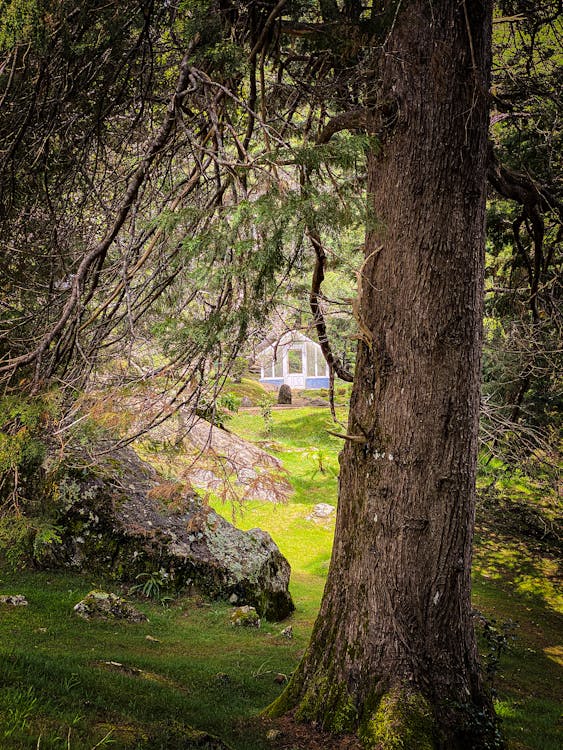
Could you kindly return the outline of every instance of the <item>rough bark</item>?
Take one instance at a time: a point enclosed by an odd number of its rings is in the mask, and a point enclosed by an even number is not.
[[[314,721],[335,732],[356,731],[371,748],[478,750],[500,746],[490,702],[481,683],[471,614],[470,575],[475,496],[483,286],[488,69],[490,65],[490,2],[478,0],[399,3],[381,58],[379,101],[398,112],[392,131],[385,134],[380,151],[370,158],[369,187],[378,226],[368,233],[359,313],[362,323],[348,433],[365,436],[365,441],[347,441],[342,453],[338,516],[331,568],[310,646],[287,690],[269,712],[276,715],[294,707],[298,718]]]

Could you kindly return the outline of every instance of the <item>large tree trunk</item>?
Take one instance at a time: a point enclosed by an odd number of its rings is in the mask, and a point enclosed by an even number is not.
[[[359,311],[361,335],[349,422],[349,435],[365,437],[365,442],[349,441],[342,451],[339,506],[332,561],[321,609],[308,650],[288,688],[269,712],[275,714],[297,706],[296,717],[317,722],[334,731],[357,730],[370,748],[476,750],[498,746],[492,708],[481,684],[471,614],[470,573],[474,513],[482,315],[487,104],[491,11],[489,0],[414,0],[400,3],[381,58],[379,99],[389,116],[380,152],[372,155],[368,180],[378,227],[368,232]]]

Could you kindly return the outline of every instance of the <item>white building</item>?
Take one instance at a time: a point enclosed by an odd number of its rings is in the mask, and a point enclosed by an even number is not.
[[[320,346],[308,337],[297,331],[291,331],[285,333],[279,338],[274,341],[267,339],[257,347],[257,363],[261,369],[260,382],[279,388],[283,384],[287,384],[293,389],[312,389],[329,388],[329,371]]]

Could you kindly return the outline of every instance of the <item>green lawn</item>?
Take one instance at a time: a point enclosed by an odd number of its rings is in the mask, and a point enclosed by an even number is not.
[[[113,748],[186,748],[185,733],[190,725],[219,736],[237,750],[259,750],[272,746],[265,738],[265,728],[252,718],[283,689],[273,678],[292,672],[306,644],[322,594],[331,548],[334,522],[318,525],[306,517],[317,502],[336,503],[337,454],[342,442],[325,431],[331,427],[327,409],[297,409],[273,412],[273,433],[264,434],[264,421],[259,414],[240,413],[229,424],[230,429],[251,440],[259,441],[282,460],[296,492],[283,506],[253,501],[242,508],[218,505],[219,509],[243,528],[259,526],[268,530],[292,564],[292,592],[297,609],[290,619],[295,636],[291,641],[279,634],[286,624],[263,623],[261,630],[233,629],[229,622],[229,606],[185,598],[174,601],[168,609],[152,602],[138,603],[151,619],[145,624],[88,623],[76,619],[71,608],[88,590],[105,584],[84,575],[0,571],[0,593],[23,593],[29,598],[28,608],[0,608],[0,749],[55,748],[79,750],[107,745]],[[562,622],[554,576],[554,563],[548,554],[534,553],[527,541],[505,536],[486,526],[480,526],[476,550],[474,606],[501,629],[509,619],[518,624],[513,631],[516,637],[495,678],[497,705],[512,750],[559,750],[558,721],[562,692]],[[120,662],[120,668],[105,662]]]

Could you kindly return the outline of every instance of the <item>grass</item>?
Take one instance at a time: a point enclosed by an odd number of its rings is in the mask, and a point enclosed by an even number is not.
[[[283,626],[267,624],[258,631],[231,628],[229,617],[230,608],[225,605],[202,606],[191,600],[184,600],[167,609],[151,603],[141,605],[151,622],[140,624],[79,621],[72,612],[72,607],[96,582],[79,577],[38,573],[13,576],[9,585],[28,597],[30,607],[2,611],[1,630],[3,647],[0,668],[0,748],[34,748],[41,735],[41,748],[65,748],[70,730],[73,749],[91,747],[111,730],[112,747],[175,747],[173,736],[192,725],[221,736],[241,748],[262,748],[264,743],[240,722],[256,713],[269,700],[273,700],[281,688],[272,680],[274,675],[292,670],[297,650],[304,645],[304,637],[289,641],[278,634]],[[126,669],[116,668],[106,662],[120,662]],[[148,634],[157,641],[146,640]]]
[[[231,378],[226,384],[224,390],[227,393],[231,394],[240,399],[245,397],[249,399],[256,405],[269,393],[257,379],[249,377],[243,377],[240,382],[234,382]]]
[[[263,726],[252,718],[283,689],[274,679],[278,673],[288,675],[295,667],[308,640],[321,597],[330,558],[334,521],[318,524],[307,518],[314,503],[336,503],[337,454],[342,442],[326,433],[328,412],[319,408],[273,411],[273,433],[264,435],[265,425],[260,414],[239,413],[228,427],[246,438],[257,441],[283,460],[296,492],[286,505],[250,502],[243,509],[218,506],[224,514],[234,513],[237,524],[244,528],[259,526],[268,530],[292,564],[292,592],[297,608],[290,621],[295,635],[290,641],[279,634],[286,624],[265,623],[260,630],[235,629],[229,624],[230,607],[182,597],[167,608],[148,601],[137,604],[149,616],[150,623],[132,624],[80,621],[72,613],[72,606],[92,588],[106,585],[85,575],[0,570],[0,593],[23,593],[29,598],[28,608],[0,608],[0,748],[8,750],[49,749],[82,750],[107,745],[113,748],[186,748],[185,734],[191,725],[221,737],[236,750],[264,750],[270,746]],[[506,534],[487,521],[480,523],[475,555],[474,604],[480,612],[500,625],[509,619],[517,623],[515,642],[501,660],[501,668],[495,679],[497,709],[502,718],[510,750],[559,750],[558,720],[562,690],[561,622],[553,556],[528,539]],[[120,662],[122,669],[105,662]]]

